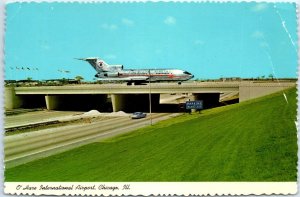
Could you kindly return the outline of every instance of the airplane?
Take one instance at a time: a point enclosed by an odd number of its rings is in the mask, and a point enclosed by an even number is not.
[[[169,81],[176,81],[180,85],[182,81],[186,81],[194,77],[192,74],[186,71],[177,69],[124,69],[124,65],[109,65],[104,61],[97,57],[89,57],[87,58],[77,58],[75,59],[86,61],[98,72],[95,77],[103,81],[123,81],[127,82],[127,85],[142,83],[152,81],[150,82]]]

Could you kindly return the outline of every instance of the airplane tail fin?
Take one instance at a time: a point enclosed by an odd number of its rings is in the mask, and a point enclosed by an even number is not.
[[[108,70],[109,65],[104,61],[96,57],[92,57],[88,58],[76,58],[74,59],[86,61],[99,73],[102,72],[107,72]]]

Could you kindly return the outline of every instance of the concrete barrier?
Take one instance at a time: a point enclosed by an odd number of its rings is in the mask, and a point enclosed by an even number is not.
[[[240,83],[239,88],[239,102],[240,102],[256,98],[268,95],[279,91],[284,91],[282,90],[286,89],[297,86],[295,82],[283,83],[278,82],[266,83],[255,83],[251,81],[244,81]]]

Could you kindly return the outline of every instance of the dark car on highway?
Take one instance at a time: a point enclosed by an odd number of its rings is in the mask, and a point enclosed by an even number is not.
[[[134,112],[131,117],[132,119],[136,119],[145,118],[146,117],[146,113],[140,112]]]

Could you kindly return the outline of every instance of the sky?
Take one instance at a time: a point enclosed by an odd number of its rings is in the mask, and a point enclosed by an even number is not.
[[[6,5],[5,57],[5,80],[17,80],[29,78],[37,80],[65,78],[73,78],[80,75],[87,81],[92,81],[96,72],[87,62],[77,60],[73,58],[99,57],[109,64],[123,64],[125,69],[152,68],[175,68],[188,71],[195,75],[195,79],[214,79],[222,77],[259,77],[272,75],[279,78],[284,77],[297,77],[297,40],[296,7],[295,3],[211,3],[205,2],[197,3],[150,2],[146,3],[43,3],[10,3]]]

